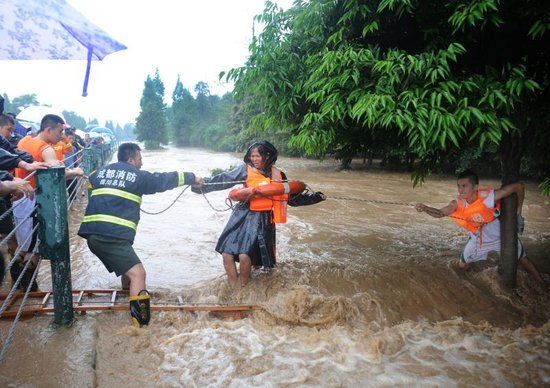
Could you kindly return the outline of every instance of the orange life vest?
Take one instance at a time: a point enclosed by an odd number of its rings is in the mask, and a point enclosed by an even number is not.
[[[53,146],[56,156],[57,160],[61,161],[65,160],[64,159],[63,155],[72,151],[72,144],[69,139],[63,139],[59,141]]]
[[[20,140],[18,144],[18,149],[28,152],[32,156],[34,160],[39,162],[43,162],[42,154],[43,150],[52,145],[36,137],[26,136]],[[30,175],[30,172],[20,168],[15,168],[15,177],[23,179],[29,175]],[[34,175],[29,180],[29,182],[33,188],[36,188],[36,184]]]
[[[261,196],[255,196],[250,199],[250,211],[272,211],[271,223],[286,223],[287,218],[288,194],[267,197]],[[263,176],[256,168],[247,165],[247,173],[246,186],[249,187],[258,187],[257,186],[270,184],[272,181],[277,182],[282,182],[282,174],[281,170],[273,166],[271,173],[271,178]]]
[[[490,223],[498,217],[500,208],[500,201],[497,201],[494,208],[487,207],[483,202],[489,195],[492,189],[478,189],[477,198],[473,203],[469,204],[461,198],[457,196],[457,209],[451,214],[452,220],[472,233],[478,233],[484,224]]]

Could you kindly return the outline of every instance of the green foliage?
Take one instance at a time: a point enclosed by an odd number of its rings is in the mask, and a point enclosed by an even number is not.
[[[36,94],[27,94],[15,97],[11,102],[8,95],[4,93],[3,95],[4,101],[4,113],[13,113],[16,115],[20,113],[22,109],[31,106],[36,106],[40,104],[37,98]]]
[[[135,139],[134,131],[135,129],[135,125],[131,123],[126,123],[123,128],[121,126],[117,124],[116,128],[114,129],[116,138],[121,141],[134,141]]]
[[[68,124],[70,124],[72,127],[80,129],[84,129],[87,125],[86,120],[82,117],[77,114],[77,113],[70,111],[63,111],[62,113],[66,120]]]
[[[170,120],[170,124],[172,131],[173,140],[177,146],[182,146],[189,145],[190,141],[190,135],[196,119],[196,109],[194,100],[189,90],[184,87],[178,76],[175,88],[172,94],[172,104],[171,108],[172,116]]]
[[[542,194],[546,196],[550,196],[550,178],[545,178],[543,182],[539,185],[539,189],[541,190]]]
[[[541,6],[540,1],[456,0],[436,0],[430,3],[411,0],[384,0],[368,2],[357,0],[319,0],[314,2],[298,1],[286,12],[269,2],[256,20],[265,25],[261,35],[252,40],[248,64],[228,71],[226,78],[235,82],[234,98],[249,117],[248,131],[257,135],[284,131],[290,135],[290,145],[319,158],[332,151],[345,162],[358,153],[382,152],[383,160],[398,157],[409,162],[418,160],[413,178],[416,184],[461,149],[492,149],[493,154],[512,163],[502,163],[509,169],[517,169],[520,157],[536,138],[549,138],[545,122],[548,110],[546,91],[549,86],[547,67],[550,57],[542,39],[549,25],[549,5]],[[505,134],[515,147],[500,147]]]
[[[36,94],[26,94],[14,98],[12,102],[12,105],[15,110],[11,111],[17,115],[22,109],[31,106],[41,105],[40,104],[37,98]],[[6,112],[10,112],[7,109]]]
[[[210,175],[213,176],[218,175],[225,172],[228,172],[236,168],[238,166],[234,165],[230,165],[229,167],[225,168],[214,168],[210,170]]]
[[[157,70],[153,79],[148,75],[144,84],[144,88],[140,104],[141,110],[137,118],[135,130],[138,141],[143,141],[146,149],[156,149],[160,148],[161,144],[165,144],[168,142],[167,129],[166,107],[164,103],[164,85],[160,78],[159,74]]]

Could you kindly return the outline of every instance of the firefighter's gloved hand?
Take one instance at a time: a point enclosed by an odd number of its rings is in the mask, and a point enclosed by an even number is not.
[[[522,234],[524,230],[525,222],[524,218],[520,215],[518,213],[517,218],[517,228],[518,234]]]

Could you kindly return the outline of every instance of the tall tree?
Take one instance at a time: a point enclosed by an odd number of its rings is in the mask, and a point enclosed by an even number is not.
[[[135,130],[138,141],[143,141],[146,149],[156,149],[160,148],[161,144],[165,144],[168,142],[167,129],[166,106],[164,102],[164,85],[161,80],[157,69],[153,79],[148,75],[144,84],[144,88],[140,104],[141,110],[136,120],[136,125]]]
[[[40,104],[37,98],[36,94],[26,94],[14,98],[12,102],[13,107],[15,108],[15,112],[12,113],[18,114],[22,109],[31,106],[41,105]]]
[[[193,127],[195,112],[195,103],[190,91],[182,84],[179,75],[172,96],[172,104],[171,108],[172,112],[171,124],[174,142],[178,146],[182,146],[189,145],[189,139]]]
[[[215,117],[213,104],[217,101],[211,97],[209,87],[207,83],[200,80],[195,86],[194,89],[196,96],[194,104],[195,106],[195,116],[193,128],[189,141],[192,146],[207,146],[208,139],[207,128],[212,124]]]
[[[123,134],[121,139],[128,140],[134,140],[135,138],[135,125],[131,123],[128,123],[124,125],[123,130]]]
[[[194,90],[196,94],[196,103],[198,118],[199,120],[204,122],[210,120],[212,115],[212,101],[210,98],[210,92],[208,84],[200,80],[195,86]]]
[[[518,181],[520,162],[526,148],[549,143],[550,131],[545,127],[549,118],[548,33],[550,14],[550,3],[540,0],[435,0],[431,2],[416,0],[321,0],[312,2],[297,0],[289,11],[282,11],[269,2],[259,20],[266,24],[263,33],[252,42],[250,60],[244,67],[230,70],[228,77],[235,81],[235,95],[241,102],[247,98],[254,128],[270,130],[278,126],[292,133],[291,143],[314,155],[321,155],[336,148],[356,152],[351,146],[360,138],[392,139],[397,135],[405,142],[406,151],[421,159],[414,176],[414,184],[421,182],[449,149],[475,145],[481,148],[490,141],[500,148],[503,184]],[[501,268],[506,284],[515,285],[515,200],[511,198],[503,203],[502,240],[514,243],[503,248]],[[548,153],[538,149],[541,161],[549,161]]]
[[[78,115],[77,113],[70,111],[62,111],[63,115],[67,121],[67,123],[71,125],[72,127],[80,129],[84,129],[86,126],[86,121],[83,117]]]

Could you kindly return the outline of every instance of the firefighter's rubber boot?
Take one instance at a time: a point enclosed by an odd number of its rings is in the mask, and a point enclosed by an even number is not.
[[[130,308],[130,312],[134,326],[140,328],[148,326],[150,319],[150,296],[147,290],[141,290],[138,296],[133,296],[129,297]]]

